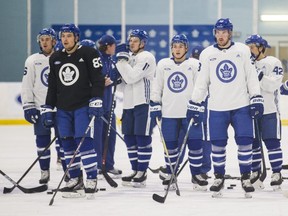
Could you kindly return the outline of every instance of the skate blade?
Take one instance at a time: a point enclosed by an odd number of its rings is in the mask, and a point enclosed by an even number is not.
[[[131,187],[134,185],[130,182],[124,181],[122,181],[122,186]]]
[[[142,188],[146,187],[146,181],[142,182],[133,182],[132,184],[134,188]]]
[[[84,191],[85,190],[75,190],[77,191],[67,192],[62,192],[62,197],[65,198],[82,198],[86,196],[86,195]]]
[[[219,198],[223,197],[223,195],[222,191],[217,191],[219,192],[215,192],[212,194],[212,198]]]
[[[273,187],[272,185],[273,191],[277,191],[275,192],[280,191],[283,189],[281,189],[281,185],[274,185]]]
[[[259,178],[257,181],[252,184],[255,189],[258,190],[263,190],[265,187],[263,183]]]
[[[86,193],[86,199],[89,200],[94,200],[95,198],[95,194],[93,193]]]
[[[176,184],[174,183],[173,182],[170,186],[169,191],[175,191],[176,189]],[[168,185],[165,185],[164,188],[165,191],[167,191],[168,187]]]
[[[111,174],[109,173],[111,178],[114,179],[118,179],[122,178],[122,175],[120,173],[119,175]]]
[[[207,191],[207,186],[202,186],[197,184],[193,184],[193,190],[196,191]]]
[[[252,198],[252,193],[250,192],[245,192],[244,195],[245,198],[250,198],[248,199]]]

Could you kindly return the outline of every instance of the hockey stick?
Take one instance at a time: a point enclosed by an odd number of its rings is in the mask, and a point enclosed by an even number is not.
[[[170,167],[172,174],[170,178],[176,180],[174,181],[176,188],[176,193],[179,197],[180,195],[180,191],[178,186],[177,179],[175,175],[176,175],[177,166],[176,165],[174,170],[171,160],[170,159],[170,158],[166,143],[164,139],[164,138],[161,127],[159,118],[157,116],[156,121],[159,131],[160,135],[164,150],[165,153]],[[167,190],[169,190],[170,186],[168,184]],[[170,182],[169,180],[169,183],[171,186]]]
[[[76,149],[66,169],[62,178],[59,183],[57,188],[56,188],[55,192],[52,197],[49,203],[50,206],[53,205],[54,201],[54,199],[56,195],[60,189],[60,187],[63,181],[67,175],[69,170],[77,155],[87,135],[90,130],[90,129],[94,127],[94,124],[95,116],[93,116],[84,134],[79,143],[77,148]]]
[[[112,131],[115,131],[117,136],[125,143],[125,141],[123,137],[119,134],[115,128],[111,125],[110,128],[114,130]],[[101,118],[108,126],[109,123],[107,119],[103,116]]]
[[[113,118],[114,111],[115,105],[115,94],[116,90],[117,82],[113,82],[116,83],[113,85],[114,87],[112,95],[112,102],[109,113],[109,117],[107,127],[107,131],[105,139],[103,152],[102,157],[102,173],[106,180],[108,184],[112,187],[118,187],[118,185],[108,174],[106,168],[106,160],[108,151],[110,135]]]
[[[185,148],[186,144],[189,134],[190,129],[194,121],[195,120],[191,119],[187,128],[187,130],[183,140],[183,143],[181,144],[179,153],[176,163],[175,167],[177,168],[178,165],[182,154]],[[164,196],[161,196],[157,194],[153,194],[152,199],[160,203],[164,203],[167,197],[171,184],[173,180],[173,178],[171,178],[168,185],[167,189]],[[174,175],[175,177],[175,172]]]
[[[46,191],[48,188],[47,184],[36,187],[32,188],[25,188],[21,186],[16,182],[12,179],[6,174],[1,170],[0,169],[0,174],[1,174],[9,181],[14,185],[14,189],[16,187],[20,189],[22,192],[27,193],[36,193]]]
[[[35,160],[25,172],[16,183],[16,185],[14,183],[14,186],[10,188],[4,187],[3,192],[4,194],[9,193],[11,193],[17,186],[22,180],[29,172],[33,167],[39,160],[43,155],[47,149],[49,149],[52,144],[56,139],[56,135],[45,148]],[[38,188],[37,186],[36,188]]]
[[[157,174],[159,173],[161,167],[155,169],[148,167],[148,168],[152,173]]]
[[[265,158],[262,142],[262,140],[260,136],[261,135],[258,122],[255,118],[254,122],[255,124],[255,128],[257,135],[259,144],[260,144],[262,159],[262,172],[259,178],[259,179],[263,183],[266,178],[267,174],[266,167]]]

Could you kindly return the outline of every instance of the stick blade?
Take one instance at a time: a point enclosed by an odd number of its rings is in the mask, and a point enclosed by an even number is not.
[[[153,194],[152,199],[153,197],[153,200],[159,203],[164,203],[166,199],[166,197],[163,197],[157,194]]]
[[[41,185],[37,187],[31,188],[25,188],[18,186],[20,190],[21,190],[25,193],[38,193],[46,191],[48,188],[49,187],[45,184],[46,185]]]
[[[102,173],[105,178],[107,182],[110,186],[115,188],[118,187],[118,184],[109,176],[107,172],[102,170]]]
[[[4,187],[3,192],[3,194],[11,193],[13,191],[15,187],[10,188]]]

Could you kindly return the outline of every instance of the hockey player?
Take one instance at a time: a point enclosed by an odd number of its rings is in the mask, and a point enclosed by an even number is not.
[[[186,119],[186,107],[182,104],[187,104],[194,87],[195,81],[201,68],[201,63],[195,59],[186,57],[189,43],[187,37],[183,34],[173,36],[171,43],[172,58],[165,58],[159,61],[156,71],[156,77],[152,88],[150,105],[151,107],[151,118],[162,118],[161,127],[164,140],[169,154],[165,156],[166,165],[168,172],[168,177],[162,182],[166,187],[170,181],[172,171],[179,169],[175,165],[180,153],[178,145],[178,141],[181,134],[186,134],[188,123]],[[201,175],[202,157],[202,143],[203,135],[202,130],[203,128],[201,123],[197,125],[193,125],[189,131],[189,134],[187,143],[189,151],[188,155],[193,186],[194,190],[205,190],[208,183]],[[182,144],[183,136],[180,142]],[[172,188],[176,188],[172,184]],[[168,156],[171,160],[167,159]]]
[[[119,74],[116,69],[115,63],[112,58],[115,54],[116,45],[116,41],[114,37],[110,35],[103,35],[98,41],[98,50],[100,53],[101,60],[103,65],[102,73],[105,77],[105,89],[103,99],[104,118],[108,120],[111,118],[109,116],[112,103],[112,88],[117,87],[113,84],[116,84],[118,77],[119,79]],[[109,138],[108,143],[108,147],[105,162],[105,167],[108,173],[114,178],[121,178],[122,171],[114,167],[115,162],[114,158],[116,139],[116,133],[114,130],[110,130]],[[101,174],[102,157],[104,152],[103,151],[105,147],[105,140],[107,136],[108,125],[102,121],[96,121],[95,128],[95,134],[97,132],[101,134],[99,137],[101,139],[95,139],[95,146],[99,153],[98,160],[98,168]],[[114,111],[112,114],[112,119],[111,126],[116,129],[116,117]]]
[[[122,178],[123,185],[132,185],[135,187],[143,187],[146,185],[147,171],[152,152],[152,148],[151,141],[152,143],[149,111],[150,91],[150,85],[155,73],[156,65],[155,57],[149,52],[145,50],[145,45],[147,44],[148,36],[145,30],[134,29],[130,34],[128,38],[129,44],[129,49],[126,44],[121,44],[116,47],[116,55],[117,61],[116,66],[122,77],[123,97],[122,133],[124,134],[124,139],[127,146],[128,154],[133,172],[131,175]],[[128,53],[130,48],[131,54]]]
[[[53,52],[54,52],[53,48],[56,43],[56,34],[53,28],[43,28],[39,33],[37,37],[37,42],[40,48],[40,52],[32,55],[27,58],[25,62],[25,66],[24,75],[22,81],[21,99],[24,111],[24,116],[27,121],[34,125],[34,133],[36,136],[36,140],[37,152],[39,155],[50,142],[51,138],[51,130],[43,127],[40,120],[40,106],[45,103],[45,99],[47,92],[49,68],[49,59]],[[39,181],[40,184],[46,184],[50,179],[50,149],[47,149],[43,156],[41,157],[39,161],[41,172],[41,177]]]
[[[208,98],[206,98],[204,104],[203,104],[205,108],[203,120],[204,132],[204,139],[202,144],[203,150],[203,157],[201,169],[201,174],[204,179],[208,179],[208,173],[211,169],[211,143],[212,142],[208,141],[207,132],[207,102]],[[192,49],[191,56],[189,57],[199,60],[200,55],[204,48],[200,45],[193,48]]]
[[[256,120],[257,125],[256,129],[260,130],[256,133],[256,137],[253,142],[253,155],[252,168],[251,183],[256,183],[253,185],[263,187],[263,185],[259,178],[261,171],[261,149],[262,147],[258,140],[263,140],[268,151],[268,155],[272,171],[271,181],[270,185],[276,188],[280,187],[282,180],[281,170],[282,170],[283,155],[281,147],[281,123],[279,109],[280,111],[279,104],[280,94],[279,89],[282,83],[283,75],[283,69],[280,60],[272,56],[266,56],[265,53],[266,48],[270,48],[266,40],[259,35],[252,35],[247,38],[245,42],[250,48],[254,64],[258,74],[258,78],[260,82],[261,93],[264,99],[264,113],[262,117]]]
[[[46,104],[42,106],[41,111],[43,123],[46,127],[51,127],[56,123],[59,130],[59,135],[62,141],[66,163],[69,164],[74,155],[75,157],[69,170],[70,180],[62,190],[64,198],[74,196],[74,190],[81,190],[80,195],[82,195],[84,185],[83,180],[80,176],[80,158],[87,175],[85,189],[86,194],[92,194],[96,191],[97,181],[97,157],[93,145],[91,134],[88,133],[84,138],[83,143],[80,148],[79,152],[75,152],[77,146],[84,135],[90,121],[89,115],[97,118],[101,117],[103,113],[102,104],[102,99],[104,88],[104,78],[101,73],[102,65],[98,52],[94,48],[83,46],[79,46],[80,32],[79,28],[73,24],[64,24],[61,28],[59,33],[64,49],[53,54],[49,59],[50,69],[48,89],[46,100]],[[53,109],[57,108],[56,116],[54,119]]]
[[[241,183],[246,195],[255,190],[250,181],[252,153],[253,131],[253,118],[260,118],[263,112],[263,98],[260,93],[260,87],[255,68],[251,63],[249,48],[244,44],[232,41],[232,36],[233,26],[230,20],[221,18],[215,23],[214,30],[216,44],[210,46],[203,50],[200,56],[200,60],[202,65],[201,72],[197,79],[193,93],[188,105],[187,114],[188,119],[194,118],[194,122],[201,122],[201,103],[205,98],[209,89],[208,108],[208,130],[212,146],[212,158],[215,177],[214,184],[210,187],[210,191],[214,191],[216,196],[221,195],[221,190],[224,186],[225,165],[226,157],[226,148],[228,137],[228,126],[230,125],[234,128],[235,134],[235,140],[238,147],[238,158],[241,176]]]

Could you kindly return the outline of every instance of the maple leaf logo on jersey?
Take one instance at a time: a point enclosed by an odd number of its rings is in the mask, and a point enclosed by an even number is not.
[[[68,67],[65,69],[66,70],[62,72],[64,77],[64,81],[67,82],[69,82],[73,80],[73,76],[75,72],[76,71],[71,70],[70,67]]]
[[[230,67],[226,64],[224,64],[223,70],[221,67],[220,71],[222,74],[223,78],[230,78],[231,77],[232,69],[233,68],[228,68]]]
[[[179,75],[176,75],[175,79],[172,79],[173,87],[173,88],[177,89],[181,88],[182,84],[184,81],[182,78],[181,80]]]
[[[79,71],[76,65],[75,65],[71,63],[67,63],[63,65],[62,65],[59,71],[59,77],[62,84],[66,86],[70,86],[74,84],[79,78]]]

